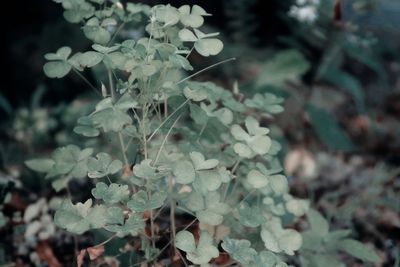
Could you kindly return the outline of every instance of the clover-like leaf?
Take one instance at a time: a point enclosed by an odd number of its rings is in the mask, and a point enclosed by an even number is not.
[[[200,90],[193,90],[188,87],[185,87],[183,90],[183,92],[186,98],[190,99],[193,101],[197,102],[202,101],[206,99],[207,99],[207,92]]]
[[[113,183],[108,186],[104,182],[100,182],[96,184],[96,188],[92,189],[92,195],[97,199],[101,199],[105,201],[107,203],[113,204],[118,203],[122,201],[126,201],[128,199],[129,195],[129,190],[127,185],[124,185]]]
[[[123,237],[129,235],[136,236],[141,232],[144,230],[145,224],[143,219],[141,215],[136,213],[132,213],[123,225],[116,224],[106,225],[105,228],[107,231],[114,232],[119,237]]]
[[[120,207],[112,206],[108,208],[107,209],[107,220],[106,218],[107,225],[117,224],[118,225],[123,225],[124,223],[124,216],[123,211]]]
[[[175,174],[175,179],[177,183],[184,184],[188,184],[192,183],[195,179],[196,175],[194,168],[191,162],[185,160],[183,161],[179,161],[174,165],[173,172],[174,176]]]
[[[25,161],[25,165],[31,169],[38,172],[49,172],[52,168],[55,163],[54,160],[50,159],[33,159]]]
[[[131,200],[127,203],[128,208],[129,208],[134,211],[139,212],[156,209],[162,206],[164,203],[168,195],[165,191],[156,192],[150,196],[144,191],[140,191],[133,195]]]
[[[251,245],[250,241],[244,239],[240,240],[236,239],[225,238],[223,241],[222,245],[221,245],[224,250],[229,253],[230,256],[235,260],[239,262],[243,265],[249,265],[253,260],[253,259],[257,254],[257,253],[252,247],[251,249]]]
[[[192,185],[200,191],[205,194],[209,191],[215,191],[221,186],[222,182],[220,173],[216,170],[202,170],[200,171],[196,171],[197,177]]]
[[[289,255],[293,255],[294,251],[298,250],[301,246],[302,242],[302,237],[297,231],[290,229],[283,229],[281,223],[280,218],[274,217],[263,225],[261,232],[261,237],[264,242],[266,248],[271,251],[276,253],[283,252]]]
[[[204,223],[210,225],[220,225],[223,221],[223,215],[228,214],[231,210],[230,206],[226,203],[220,202],[220,197],[219,193],[215,191],[209,192],[204,196],[198,192],[194,191],[189,196],[186,203],[187,208],[195,212],[197,217],[201,223]]]
[[[154,9],[155,19],[163,24],[164,28],[166,26],[172,26],[178,23],[180,19],[180,12],[175,8],[169,5],[158,5],[160,6],[155,6]]]
[[[102,128],[106,132],[112,131],[117,132],[121,131],[124,126],[132,123],[131,117],[127,114],[127,110],[137,105],[137,102],[133,100],[131,96],[127,92],[114,104],[111,97],[107,97],[98,103],[94,112],[89,116],[96,128]]]
[[[96,155],[96,159],[92,157],[88,159],[88,176],[91,178],[99,178],[104,177],[108,175],[114,174],[121,170],[123,165],[121,161],[119,160],[112,160],[111,156],[107,153],[101,152]]]
[[[247,117],[245,121],[247,132],[242,128],[238,125],[231,125],[231,133],[233,137],[237,140],[242,142],[234,144],[233,148],[236,153],[240,156],[246,158],[251,158],[257,155],[262,155],[266,154],[269,150],[272,142],[270,138],[265,134],[269,134],[269,129],[264,127],[260,127],[258,122],[255,118],[251,117]]]
[[[46,63],[43,67],[43,69],[46,75],[50,78],[61,78],[68,74],[72,68],[70,64],[69,64],[67,60],[69,56],[71,53],[71,48],[69,47],[60,47],[62,48],[58,49],[56,53],[50,53],[45,55],[45,58],[50,61]]]
[[[102,26],[101,26],[99,21],[98,18],[94,17],[87,21],[85,26],[83,27],[83,31],[86,37],[91,40],[95,43],[105,45],[103,44],[107,44],[111,40],[111,35],[109,31]]]
[[[260,171],[256,170],[252,170],[248,173],[247,178],[247,180],[250,185],[255,189],[262,188],[268,185],[269,181],[268,182],[268,177],[261,173]]]
[[[56,212],[54,219],[55,224],[62,228],[63,228],[70,232],[77,234],[81,234],[91,229],[95,229],[100,228],[105,226],[107,214],[104,206],[97,205],[92,207],[92,200],[90,199],[83,203],[78,203],[75,205],[72,204],[70,200],[64,200]]]
[[[258,109],[270,114],[276,114],[282,112],[284,109],[282,105],[284,98],[278,97],[275,95],[270,93],[266,93],[263,95],[258,93],[254,95],[252,99],[247,99],[243,102],[247,107]]]
[[[211,235],[206,231],[201,231],[199,241],[196,247],[193,234],[185,230],[177,233],[175,243],[176,247],[183,251],[187,252],[187,259],[193,263],[201,265],[206,264],[213,258],[217,257],[219,254],[218,248],[213,245],[213,240]]]
[[[223,48],[223,44],[221,40],[214,38],[208,38],[206,39],[201,39],[195,42],[194,46],[197,52],[202,55],[206,57],[219,54],[222,50]]]
[[[195,251],[196,248],[195,241],[193,234],[188,231],[184,230],[179,232],[176,234],[175,242],[175,246],[181,250],[187,252],[191,252]]]
[[[150,159],[146,159],[141,162],[133,167],[133,172],[135,176],[146,179],[158,179],[162,177],[166,174],[164,171],[152,166],[151,165],[152,160]]]
[[[50,178],[61,175],[67,175],[71,177],[80,178],[84,178],[87,174],[87,162],[89,157],[92,153],[94,149],[88,148],[82,150],[78,147],[74,145],[69,145],[64,147],[59,148],[54,151],[52,157],[54,163],[51,168],[47,173],[46,178]]]
[[[263,218],[261,209],[257,206],[250,206],[246,203],[241,203],[237,208],[238,213],[241,224],[247,227],[257,227],[262,224],[265,219]]]
[[[194,165],[196,171],[203,170],[207,170],[215,168],[219,163],[219,161],[215,159],[211,159],[205,160],[205,157],[199,152],[192,151],[189,155]]]
[[[207,16],[211,15],[207,13],[204,9],[197,5],[194,5],[191,9],[189,5],[185,5],[183,6],[182,6],[178,9],[180,14],[180,21],[186,26],[194,28],[197,28],[203,25],[204,21],[204,20],[203,16]]]

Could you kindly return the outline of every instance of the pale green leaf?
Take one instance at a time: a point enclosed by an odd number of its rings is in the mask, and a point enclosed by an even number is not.
[[[218,39],[210,38],[208,39],[201,39],[197,41],[196,41],[194,46],[197,52],[202,55],[206,57],[213,55],[217,55],[218,54],[222,51],[223,47],[223,42]]]
[[[52,62],[47,62],[43,67],[43,69],[47,77],[48,76],[50,78],[61,78],[65,76],[69,73],[71,69],[71,65],[64,61],[50,61]]]
[[[241,240],[226,238],[223,241],[222,245],[221,245],[224,250],[229,253],[230,256],[235,260],[239,262],[243,265],[247,265],[251,263],[253,259],[257,254],[257,253],[252,247],[251,249],[251,245],[250,241],[243,239]]]
[[[195,178],[195,171],[193,166],[189,161],[185,160],[183,161],[178,161],[175,165],[173,169],[173,174],[174,172],[176,182],[182,184],[188,184],[193,182]]]
[[[185,230],[184,230],[182,231],[181,231],[176,234],[175,245],[178,248],[183,251],[187,252],[191,252],[195,251],[196,247],[194,238],[193,234]]]
[[[92,189],[92,195],[97,199],[101,199],[105,201],[107,203],[113,204],[126,201],[128,199],[129,195],[129,190],[127,185],[124,185],[113,183],[108,186],[108,185],[102,182],[100,182],[96,184],[96,188]]]
[[[38,172],[49,172],[53,166],[55,162],[51,159],[31,159],[33,160],[29,160],[25,161],[25,165],[31,169]]]
[[[345,239],[341,241],[339,241],[339,246],[340,250],[344,251],[349,254],[359,259],[366,261],[372,262],[376,262],[380,261],[380,257],[376,254],[377,253],[362,243],[358,241],[351,239]]]

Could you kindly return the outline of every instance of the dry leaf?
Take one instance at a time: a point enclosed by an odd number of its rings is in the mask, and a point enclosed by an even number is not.
[[[42,241],[40,242],[39,242],[36,248],[36,252],[41,260],[46,262],[47,263],[49,267],[62,267],[61,263],[58,260],[53,253],[52,249],[49,245],[47,241]]]
[[[90,260],[94,260],[101,256],[104,252],[104,246],[102,245],[98,246],[90,247],[87,248],[88,255],[89,253]]]
[[[83,263],[86,252],[86,250],[84,249],[82,249],[77,257],[77,267],[81,267]]]

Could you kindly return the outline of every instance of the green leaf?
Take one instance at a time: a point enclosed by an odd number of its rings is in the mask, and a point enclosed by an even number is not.
[[[248,173],[247,178],[247,180],[250,185],[255,189],[262,188],[268,185],[269,182],[267,177],[263,174],[257,170],[252,170]]]
[[[326,74],[323,78],[329,82],[347,91],[353,98],[356,105],[360,112],[365,112],[365,98],[364,91],[362,85],[359,80],[355,77],[348,73],[340,70],[331,68]]]
[[[300,76],[304,74],[309,70],[310,66],[309,62],[305,58],[301,53],[295,50],[287,50],[278,53],[270,60],[262,66],[262,71],[258,79],[257,83],[259,86],[264,85],[273,85],[280,86],[284,84],[284,82],[291,81],[295,81],[300,78]]]
[[[380,261],[380,257],[371,249],[367,247],[367,246],[360,242],[352,239],[346,239],[339,241],[339,246],[340,250],[344,251],[349,254],[357,258],[365,261],[376,262]]]
[[[187,252],[187,259],[195,264],[200,264],[198,265],[206,264],[213,258],[218,257],[219,253],[218,249],[213,245],[213,240],[210,234],[206,231],[201,231],[200,236],[198,244],[195,250],[193,251]]]
[[[46,176],[46,178],[49,178],[61,175],[66,175],[77,178],[81,178],[86,177],[87,173],[87,161],[89,157],[92,153],[94,149],[88,148],[82,150],[78,147],[74,145],[69,145],[64,147],[58,148],[53,152],[52,158],[55,163],[50,170]]]
[[[96,129],[90,126],[75,126],[73,130],[75,133],[80,134],[86,137],[95,137],[99,135],[100,134],[99,130]]]
[[[111,39],[111,35],[109,31],[98,25],[99,23],[97,19],[98,18],[92,18],[92,19],[87,22],[86,26],[83,27],[83,31],[86,37],[95,43],[103,45],[107,44],[110,40]],[[91,21],[91,20],[93,20],[95,21]]]
[[[63,228],[70,232],[77,234],[81,234],[91,229],[96,229],[104,227],[106,223],[106,218],[107,216],[105,207],[97,205],[92,207],[92,200],[90,199],[83,203],[78,203],[75,205],[72,204],[70,200],[64,200],[60,206],[57,210],[55,214],[54,220],[55,224],[62,228]]]
[[[257,227],[263,223],[265,219],[263,218],[261,209],[257,206],[250,207],[247,203],[242,203],[238,206],[237,211],[238,209],[239,220],[241,224],[247,227],[251,227],[253,228]]]
[[[52,168],[55,162],[51,159],[31,159],[33,160],[29,160],[25,161],[25,165],[31,169],[38,172],[49,172]]]
[[[156,6],[155,9],[155,17],[157,20],[158,21],[164,23],[164,28],[166,25],[170,26],[174,25],[178,23],[180,19],[180,15],[179,11],[175,8],[169,5],[165,5],[167,6]]]
[[[141,232],[144,230],[145,224],[141,215],[142,214],[132,213],[126,221],[124,225],[116,225],[118,224],[106,225],[105,228],[106,230],[111,232],[115,232],[118,237],[123,237],[129,235],[136,236]]]
[[[112,207],[107,208],[107,220],[106,218],[107,224],[114,224],[123,225],[124,223],[124,217],[123,210],[119,207],[112,206]]]
[[[102,128],[106,132],[112,131],[117,132],[121,131],[124,126],[132,123],[131,117],[126,113],[127,109],[125,106],[121,106],[113,105],[111,98],[106,98],[100,102],[96,106],[96,110],[90,116],[90,117],[97,128]]]
[[[190,10],[190,6],[189,5],[186,5],[182,6],[178,9],[180,14],[180,20],[183,25],[194,28],[197,28],[203,25],[204,21],[203,15],[204,16],[209,15],[205,12],[200,12],[200,9],[201,10],[205,11],[200,7],[196,5],[192,7],[192,10]]]
[[[218,189],[221,186],[222,182],[221,177],[218,171],[216,170],[204,170],[202,171],[197,171],[197,175],[198,177],[195,181],[196,185],[200,186],[202,189],[206,189],[208,191],[214,191]],[[204,191],[206,190],[201,190]]]
[[[183,161],[178,161],[175,165],[173,169],[173,174],[175,175],[175,179],[177,183],[184,184],[188,184],[192,183],[195,179],[195,171],[193,166],[190,161],[185,160]]]
[[[308,219],[310,223],[311,229],[314,233],[321,237],[324,237],[328,235],[329,231],[329,224],[327,220],[317,211],[312,209],[310,209],[307,214]]]
[[[251,245],[250,241],[243,239],[241,240],[226,238],[223,241],[222,245],[221,245],[224,250],[229,253],[230,256],[235,260],[239,262],[244,265],[246,265],[251,264],[249,263],[253,261],[253,259],[257,254],[257,253],[252,247],[251,249]]]
[[[162,192],[157,192],[149,196],[146,192],[141,190],[132,196],[132,198],[127,204],[128,208],[129,208],[134,211],[139,212],[156,209],[164,205],[164,203],[167,197],[168,196],[166,192],[160,191]]]
[[[267,113],[272,114],[276,114],[282,112],[284,109],[282,105],[284,99],[273,94],[269,93],[265,93],[264,95],[258,93],[254,95],[252,99],[245,99],[244,104],[248,107],[258,109]]]
[[[203,170],[207,170],[215,168],[219,163],[219,161],[215,159],[213,159],[205,160],[205,157],[199,152],[192,151],[189,155],[194,165],[196,171]]]
[[[198,211],[196,214],[196,216],[200,222],[206,224],[216,226],[216,225],[220,225],[223,221],[223,217],[222,215],[212,211],[208,210],[201,210],[203,211]]]
[[[278,174],[276,175],[272,175],[268,177],[269,181],[269,185],[276,195],[282,195],[288,192],[289,187],[288,184],[287,178],[283,175]]]
[[[210,39],[201,39],[197,41],[196,41],[194,46],[197,52],[203,56],[207,57],[219,54],[222,51],[223,47],[223,42],[218,39],[212,38],[208,38]]]
[[[354,149],[354,145],[346,133],[341,127],[333,116],[328,112],[324,110],[311,105],[307,105],[306,108],[307,113],[309,116],[312,125],[318,137],[326,146],[332,150],[347,151]]]
[[[87,168],[88,166],[88,176],[91,178],[99,178],[114,174],[121,170],[123,166],[122,162],[118,160],[112,160],[111,156],[106,153],[102,152],[96,155],[96,159],[92,157],[88,159]]]
[[[205,209],[205,205],[203,197],[199,192],[193,191],[192,191],[188,197],[185,203],[186,207],[190,210],[195,212],[198,211]]]
[[[195,251],[196,248],[195,241],[193,234],[185,230],[184,230],[182,231],[181,231],[176,234],[175,245],[178,248],[183,251],[187,252],[191,252]]]
[[[77,59],[76,59],[80,66],[84,67],[88,67],[90,68],[98,64],[103,60],[104,56],[103,54],[96,52],[92,51],[88,51],[79,55]]]
[[[108,186],[104,182],[100,182],[96,184],[96,188],[92,189],[92,195],[97,199],[101,199],[105,201],[107,203],[113,204],[121,202],[125,202],[129,197],[129,190],[128,185],[124,185],[113,183]]]
[[[166,173],[161,171],[156,168],[151,166],[152,159],[146,159],[141,162],[141,163],[134,166],[133,171],[134,175],[141,178],[148,179],[158,179],[164,176]]]
[[[6,225],[8,220],[0,210],[0,228],[1,228]]]
[[[199,102],[204,100],[207,99],[207,92],[200,90],[193,90],[188,87],[185,87],[183,90],[185,97],[196,102]]]
[[[71,67],[67,62],[61,61],[53,61],[46,63],[43,67],[43,69],[47,77],[48,76],[50,78],[61,78],[65,76],[70,72],[71,68]]]
[[[302,237],[297,231],[290,229],[283,229],[280,219],[275,217],[273,217],[262,226],[261,237],[264,242],[266,248],[271,251],[275,253],[284,252],[289,255],[294,255],[294,251],[300,249],[302,242]]]
[[[198,39],[194,34],[193,32],[187,29],[183,29],[179,31],[179,36],[181,40],[181,41],[186,42],[196,42]]]

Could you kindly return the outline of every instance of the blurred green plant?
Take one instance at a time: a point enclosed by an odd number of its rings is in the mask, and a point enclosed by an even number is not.
[[[224,44],[216,37],[219,33],[205,33],[200,30],[208,13],[198,5],[177,8],[167,5],[150,6],[130,3],[125,5],[115,0],[55,0],[65,8],[64,16],[70,23],[84,23],[82,29],[86,37],[94,42],[91,51],[72,53],[72,49],[66,46],[44,56],[49,61],[42,67],[49,78],[62,78],[72,71],[84,78],[81,72],[87,68],[102,68],[106,75],[100,89],[90,85],[102,98],[91,113],[79,118],[74,132],[88,138],[97,138],[103,135],[120,143],[119,153],[109,147],[105,153],[88,146],[67,145],[56,149],[50,158],[26,160],[27,167],[46,174],[45,178],[51,180],[56,191],[67,189],[71,179],[89,177],[97,185],[91,191],[93,198],[74,204],[67,198],[59,206],[55,214],[55,224],[74,234],[82,234],[89,230],[102,229],[109,232],[109,238],[97,246],[101,246],[116,238],[140,241],[141,260],[145,263],[153,263],[168,257],[162,252],[170,247],[171,261],[189,261],[197,265],[206,266],[221,255],[218,244],[230,255],[229,263],[245,266],[287,266],[288,258],[301,248],[303,237],[297,230],[287,228],[308,212],[309,202],[290,196],[288,182],[275,156],[280,146],[269,137],[270,129],[260,124],[262,118],[282,111],[282,99],[271,94],[257,95],[252,99],[243,100],[239,91],[232,93],[209,82],[191,82],[190,79],[209,68],[233,60],[227,59],[183,78],[183,72],[194,70],[188,58],[194,52],[206,57],[219,54]],[[276,57],[265,69],[271,75],[259,82],[263,84],[280,85],[289,80],[297,80],[310,66],[297,51],[289,51]],[[352,255],[367,261],[376,261],[378,257],[354,240],[340,240],[342,249]],[[133,22],[145,22],[145,37],[115,42],[121,29]],[[199,221],[199,237],[189,231],[192,224]],[[177,226],[177,220],[188,216],[193,219],[191,223]],[[158,225],[166,213],[168,226],[160,229]],[[158,241],[163,237],[169,240],[165,246]],[[348,247],[357,243],[356,251]],[[90,248],[80,253],[91,253]],[[187,253],[185,259],[179,251]]]

